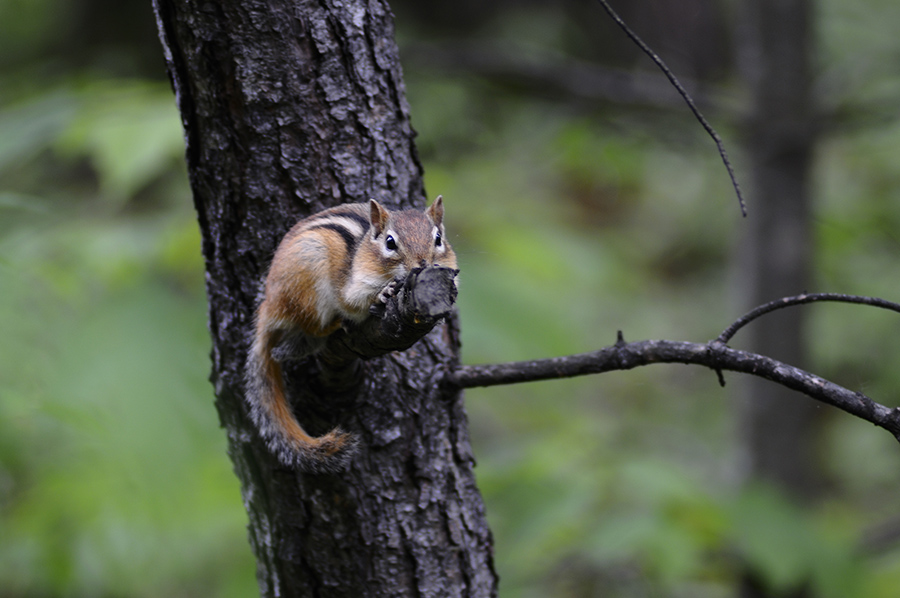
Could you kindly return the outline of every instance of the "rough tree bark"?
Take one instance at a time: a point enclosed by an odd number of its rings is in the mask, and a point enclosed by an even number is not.
[[[454,318],[440,325],[408,351],[362,362],[360,381],[339,400],[314,400],[313,366],[301,364],[289,376],[294,395],[300,398],[305,427],[318,434],[337,424],[357,434],[361,446],[348,471],[338,475],[307,475],[283,468],[265,448],[248,417],[242,394],[244,362],[259,286],[280,236],[299,218],[331,205],[374,198],[393,208],[424,205],[421,165],[416,155],[389,7],[383,1],[227,0],[216,2],[153,0],[160,32],[185,131],[189,174],[203,238],[216,403],[249,517],[249,538],[257,559],[261,593],[266,596],[496,596],[491,538],[476,485],[461,392],[440,383],[445,369],[458,362],[458,328]]]

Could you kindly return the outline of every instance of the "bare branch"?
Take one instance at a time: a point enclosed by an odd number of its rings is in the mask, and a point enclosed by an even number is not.
[[[644,53],[652,60],[668,79],[684,100],[695,117],[715,143],[721,158],[730,178],[738,200],[742,215],[746,217],[747,213],[744,199],[733,168],[721,138],[696,106],[692,98],[661,58],[635,33],[627,25],[612,8],[606,0],[598,0],[609,16]]]
[[[900,442],[900,408],[889,408],[874,401],[861,393],[849,390],[813,374],[765,356],[733,349],[716,340],[703,344],[677,341],[651,340],[627,343],[620,337],[616,344],[593,352],[548,359],[479,366],[460,366],[451,372],[448,381],[461,388],[497,385],[577,376],[619,370],[627,370],[656,363],[676,363],[702,365],[719,372],[723,370],[742,372],[770,380],[861,418],[887,430]]]
[[[833,293],[807,293],[796,296],[781,298],[759,306],[744,315],[722,332],[715,340],[724,344],[728,342],[740,328],[761,316],[776,310],[790,306],[825,301],[861,304],[879,307],[900,313],[900,304],[877,298]]]

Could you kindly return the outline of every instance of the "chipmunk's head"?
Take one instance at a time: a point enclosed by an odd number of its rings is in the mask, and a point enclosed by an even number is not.
[[[378,259],[392,274],[392,278],[403,277],[415,268],[436,265],[455,269],[457,265],[455,254],[445,237],[443,222],[443,206],[442,195],[438,197],[426,211],[408,210],[390,212],[373,199],[369,201],[371,226],[369,242],[377,246]]]

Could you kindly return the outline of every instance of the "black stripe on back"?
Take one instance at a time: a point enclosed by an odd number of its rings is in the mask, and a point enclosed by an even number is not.
[[[359,223],[363,231],[367,231],[370,227],[370,221],[368,217],[357,212],[349,210],[345,212],[341,211],[336,213],[336,215],[340,215],[342,217],[346,217]]]
[[[353,209],[357,204],[340,206],[314,214],[305,220],[311,225],[317,221],[334,217],[346,218],[358,222],[363,230],[367,230],[370,226],[369,218],[367,214],[360,214],[357,210]]]
[[[352,256],[355,252],[358,245],[359,239],[355,236],[346,228],[338,224],[325,222],[327,223],[317,224],[310,227],[306,230],[326,229],[337,232],[341,237],[345,243],[348,256]]]

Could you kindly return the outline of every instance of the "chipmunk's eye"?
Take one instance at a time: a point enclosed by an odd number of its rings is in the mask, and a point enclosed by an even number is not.
[[[397,243],[396,242],[392,235],[388,235],[385,239],[385,246],[388,250],[395,251],[398,249]]]
[[[434,243],[436,247],[440,247],[442,244],[442,236],[440,232],[438,230],[435,235],[435,241]]]

